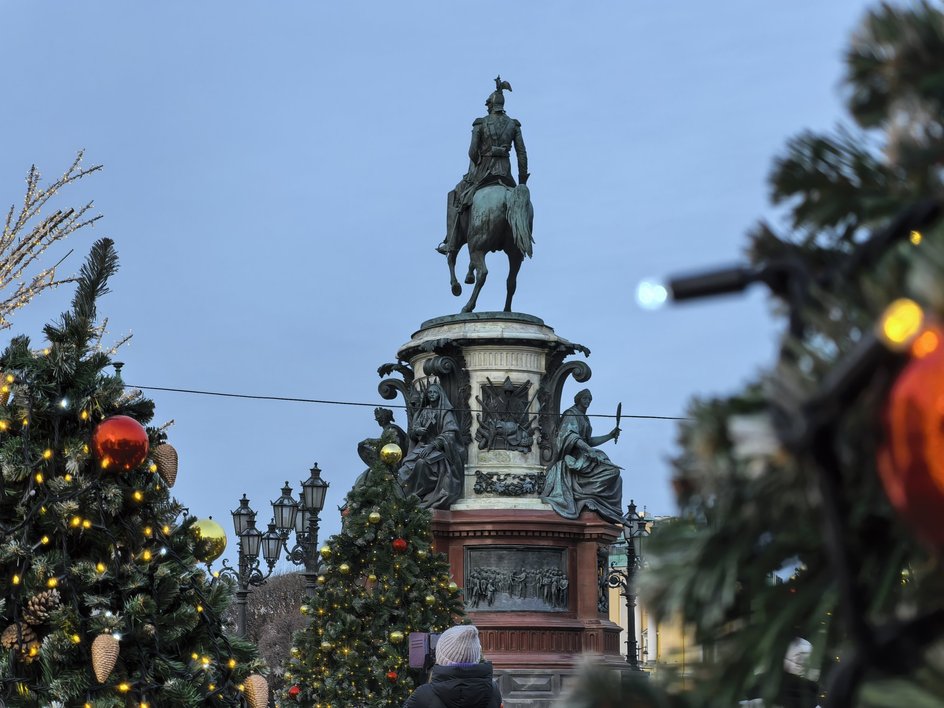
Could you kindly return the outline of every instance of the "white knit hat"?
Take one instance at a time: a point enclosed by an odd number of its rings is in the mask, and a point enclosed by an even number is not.
[[[443,666],[478,663],[481,656],[481,649],[477,627],[473,625],[457,625],[448,629],[439,636],[436,646],[436,663]]]

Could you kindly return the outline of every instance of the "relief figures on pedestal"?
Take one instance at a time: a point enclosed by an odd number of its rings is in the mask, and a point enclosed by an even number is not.
[[[466,548],[466,559],[464,580],[466,609],[472,611],[567,611],[569,603],[569,581],[565,564],[563,549],[553,548],[483,546]]]
[[[584,509],[596,511],[602,518],[613,523],[621,524],[622,485],[619,467],[612,463],[606,453],[595,448],[610,440],[617,440],[620,432],[618,425],[606,434],[594,437],[587,412],[593,397],[588,389],[576,393],[574,405],[562,414],[554,438],[554,450],[541,498],[564,518],[576,519]]]

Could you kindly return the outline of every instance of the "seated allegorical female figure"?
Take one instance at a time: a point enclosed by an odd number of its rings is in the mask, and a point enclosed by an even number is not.
[[[399,471],[401,482],[405,491],[419,497],[423,508],[447,509],[462,495],[464,468],[460,430],[450,402],[440,384],[433,383],[423,392],[420,410],[415,414],[409,429],[409,437],[413,446],[403,459]]]
[[[545,484],[541,497],[563,518],[576,519],[584,509],[594,510],[603,518],[614,523],[621,523],[622,485],[619,467],[613,464],[605,453],[594,448],[618,437],[620,430],[617,426],[605,435],[593,437],[591,425],[587,413],[592,397],[589,390],[585,389],[577,393],[574,399],[575,404],[562,414],[554,443],[554,455],[548,470]]]

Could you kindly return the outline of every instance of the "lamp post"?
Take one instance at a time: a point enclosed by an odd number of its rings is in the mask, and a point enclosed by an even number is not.
[[[239,507],[232,512],[235,533],[238,539],[238,568],[232,568],[224,559],[220,573],[236,579],[237,635],[244,638],[247,628],[247,602],[251,587],[263,585],[271,575],[284,547],[287,560],[296,565],[304,565],[306,594],[311,595],[315,592],[317,575],[320,565],[317,544],[320,513],[323,509],[329,484],[321,478],[317,462],[311,468],[309,478],[301,483],[302,491],[298,500],[292,498],[292,490],[286,480],[280,497],[272,503],[273,517],[265,534],[261,533],[255,526],[256,512],[250,508],[248,499],[244,493]],[[263,574],[259,561],[260,550],[269,569]],[[291,531],[295,531],[295,544],[289,549],[288,541]]]
[[[632,670],[640,670],[636,638],[635,615],[636,598],[634,585],[635,573],[639,563],[639,558],[636,552],[635,539],[640,538],[647,532],[643,517],[637,513],[637,507],[632,499],[623,520],[623,528],[622,533],[627,546],[625,569],[619,568],[611,564],[606,579],[607,586],[619,590],[619,594],[625,598],[627,617],[626,660]]]
[[[304,566],[306,595],[311,596],[316,592],[316,580],[321,561],[318,551],[319,514],[323,509],[329,484],[321,478],[321,472],[316,462],[311,469],[309,478],[301,483],[302,488],[300,499],[296,502],[291,496],[291,488],[286,484],[279,499],[272,503],[276,521],[276,528],[281,533],[288,560],[294,564]],[[288,541],[289,534],[293,529],[295,533],[295,545],[289,550]]]
[[[263,535],[255,526],[256,512],[250,508],[247,496],[243,494],[239,507],[232,512],[234,527],[238,540],[238,566],[234,568],[228,565],[228,560],[223,560],[220,575],[228,575],[236,580],[237,635],[245,638],[247,626],[247,604],[250,587],[262,585],[272,573],[280,551],[279,547],[273,548],[271,544],[262,542],[270,534]],[[268,568],[266,573],[262,572],[259,560],[260,548]]]

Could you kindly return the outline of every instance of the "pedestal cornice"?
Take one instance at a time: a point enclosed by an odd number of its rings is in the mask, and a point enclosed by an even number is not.
[[[448,344],[462,347],[495,345],[503,347],[532,347],[545,351],[556,351],[566,356],[579,352],[589,355],[588,348],[557,336],[552,328],[544,323],[541,318],[523,313],[489,312],[473,313],[475,312],[437,317],[424,321],[409,342],[400,347],[397,357],[406,362],[419,355],[432,352]]]

